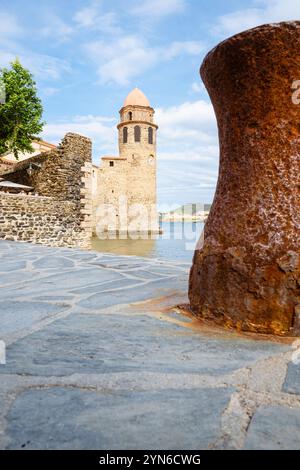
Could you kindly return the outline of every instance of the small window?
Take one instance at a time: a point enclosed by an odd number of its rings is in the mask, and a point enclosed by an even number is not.
[[[128,141],[128,129],[129,128],[125,127],[123,129],[123,143],[127,143]]]
[[[133,113],[131,112],[129,112],[128,115],[128,120],[131,121],[132,121],[133,117]]]
[[[148,132],[148,142],[149,144],[153,144],[153,128],[151,127],[149,127]]]
[[[110,161],[110,167],[114,167],[114,162],[112,161]]]
[[[134,129],[134,134],[135,142],[141,142],[141,130],[140,126],[135,126]]]

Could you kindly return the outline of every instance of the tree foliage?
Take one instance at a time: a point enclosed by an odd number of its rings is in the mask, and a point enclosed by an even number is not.
[[[37,89],[36,84],[31,73],[22,66],[18,60],[15,60],[9,69],[5,68],[0,69],[0,80],[2,87],[5,91],[5,99],[0,99],[0,155],[12,152],[18,160],[18,153],[29,152],[33,152],[32,143],[43,130],[44,122],[42,122],[43,107],[40,99],[37,94]]]

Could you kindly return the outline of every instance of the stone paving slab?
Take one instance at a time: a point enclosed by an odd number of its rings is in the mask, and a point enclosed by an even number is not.
[[[3,300],[1,303],[1,339],[6,340],[8,334],[12,332],[21,331],[22,329],[30,327],[33,323],[50,317],[68,308],[68,306],[60,303],[52,304],[47,302],[27,301]]]
[[[252,341],[224,340],[202,337],[175,324],[142,315],[118,314],[103,315],[73,313],[72,315],[52,323],[41,330],[10,345],[7,352],[8,365],[0,371],[6,374],[20,374],[44,376],[61,376],[79,373],[90,373],[125,372],[142,370],[152,372],[180,373],[222,375],[247,366],[257,360],[279,351],[278,346],[271,343],[260,342],[254,350]],[[285,346],[280,349],[286,351]]]
[[[283,389],[288,393],[299,395],[300,395],[300,366],[299,359],[300,355],[299,354],[297,359],[298,359],[297,364],[293,364],[293,363],[289,365],[286,378]]]
[[[246,449],[265,450],[286,450],[284,449],[296,450],[300,450],[300,409],[296,410],[281,406],[270,406],[259,409],[255,414],[251,422],[246,441]]]
[[[187,301],[187,289],[189,266],[185,263],[66,249],[50,248],[0,240],[0,339],[7,342],[7,364],[0,367],[0,449],[48,448],[61,449],[148,448],[191,449],[298,448],[300,426],[299,365],[291,363],[296,351],[293,341],[239,334],[202,324],[175,307]]]
[[[154,280],[150,283],[144,283],[140,285],[140,287],[135,288],[132,286],[128,287],[126,293],[126,297],[124,300],[124,291],[120,290],[110,291],[99,293],[92,295],[86,299],[82,300],[78,303],[78,306],[91,310],[95,310],[108,307],[119,304],[124,304],[135,303],[145,301],[150,298],[155,291],[155,297],[162,297],[169,294],[173,288],[174,292],[182,287],[182,282],[180,279],[172,278],[173,279]]]
[[[220,424],[220,418],[230,398],[230,389],[175,390],[167,389],[156,392],[113,392],[99,393],[59,388],[53,390],[29,391],[22,394],[17,398],[9,414],[8,434],[10,439],[9,449],[115,449],[195,449],[208,447],[217,437]]]

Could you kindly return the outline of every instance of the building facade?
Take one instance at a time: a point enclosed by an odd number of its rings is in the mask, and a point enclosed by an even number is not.
[[[156,147],[158,126],[154,122],[154,111],[145,95],[137,87],[128,95],[120,112],[120,122],[117,127],[118,131],[119,156],[108,156],[102,157],[102,165],[98,170],[94,170],[94,179],[97,178],[97,182],[93,184],[94,191],[93,202],[95,230],[97,234],[113,232],[121,233],[132,232],[158,233],[159,229],[158,225],[156,187],[157,160]]]
[[[17,161],[13,153],[10,153],[5,155],[1,157],[2,162],[7,162],[15,164],[19,162],[40,154],[44,152],[48,152],[56,148],[56,145],[46,142],[42,140],[36,140],[32,142],[32,146],[34,150],[32,153],[27,152],[21,153],[19,155]]]
[[[0,172],[8,170],[19,162],[30,159],[34,156],[54,150],[56,146],[48,142],[41,140],[35,140],[31,143],[34,151],[32,153],[26,152],[18,154],[18,161],[12,152],[4,155],[0,156]]]

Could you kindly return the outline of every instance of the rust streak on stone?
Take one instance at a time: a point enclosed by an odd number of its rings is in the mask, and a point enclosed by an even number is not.
[[[224,328],[224,325],[218,325],[213,321],[202,318],[195,317],[195,316],[191,310],[189,305],[180,305],[174,308],[170,309],[168,313],[175,310],[190,320],[185,322],[180,322],[181,326],[188,328],[205,336],[219,338],[223,340],[232,340],[233,338],[242,339],[247,339],[255,341],[266,341],[281,344],[293,344],[296,338],[289,336],[281,336],[269,334],[265,334],[247,331],[240,331],[234,328]]]

